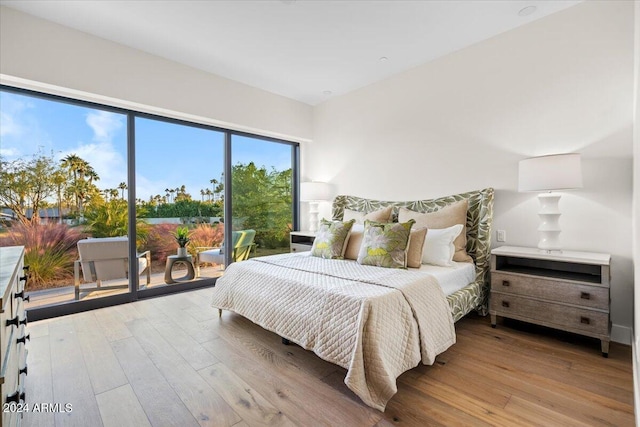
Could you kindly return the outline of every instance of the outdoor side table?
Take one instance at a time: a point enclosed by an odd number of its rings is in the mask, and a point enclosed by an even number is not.
[[[195,278],[195,273],[192,261],[192,255],[183,256],[173,255],[167,256],[166,265],[164,279],[165,283],[170,284],[180,282],[189,281]],[[187,265],[187,272],[185,276],[176,278],[173,277],[173,270],[175,265],[181,263]]]

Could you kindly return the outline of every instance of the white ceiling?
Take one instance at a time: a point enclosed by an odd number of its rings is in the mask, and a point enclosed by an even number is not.
[[[528,0],[468,1],[329,1],[293,0],[225,1],[126,1],[106,0],[28,1],[0,1],[3,5],[165,58],[313,105],[335,96],[354,90],[576,4],[581,1]],[[519,10],[532,5],[538,9],[529,16],[519,16]]]

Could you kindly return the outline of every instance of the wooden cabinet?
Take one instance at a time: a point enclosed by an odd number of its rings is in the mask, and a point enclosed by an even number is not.
[[[26,342],[29,338],[26,332],[27,317],[24,307],[24,289],[28,275],[24,266],[24,247],[0,247],[0,362],[0,399],[2,403],[3,411],[0,418],[0,427],[12,427],[20,424],[21,418],[18,408],[26,402],[24,383],[27,372],[26,362],[27,352],[25,348]],[[5,403],[13,406],[5,407]]]
[[[299,252],[310,251],[313,245],[315,238],[315,232],[307,231],[292,231],[290,234],[290,252]]]
[[[533,248],[503,246],[492,251],[491,264],[491,280],[490,311],[492,328],[496,326],[497,316],[512,318],[600,339],[603,356],[608,357],[610,337],[610,254],[566,251],[549,253]]]

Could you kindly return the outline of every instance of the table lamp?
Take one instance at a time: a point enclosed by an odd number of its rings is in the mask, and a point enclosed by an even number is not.
[[[580,154],[575,153],[535,157],[526,159],[519,162],[519,192],[536,191],[542,192],[538,195],[540,206],[539,214],[540,224],[538,230],[540,234],[538,248],[546,251],[561,250],[561,246],[559,236],[561,232],[559,221],[561,213],[559,209],[559,201],[562,194],[552,191],[573,189],[582,187],[582,175]]]
[[[317,231],[318,225],[318,206],[319,202],[327,201],[331,201],[331,187],[328,183],[322,182],[304,182],[300,184],[300,200],[304,202],[309,202],[309,230],[313,232]]]

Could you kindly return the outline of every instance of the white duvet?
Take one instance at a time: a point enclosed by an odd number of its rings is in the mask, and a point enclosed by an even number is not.
[[[213,293],[213,307],[237,312],[257,324],[314,352],[323,359],[347,369],[345,384],[368,405],[382,411],[391,397],[397,392],[396,377],[421,363],[433,364],[435,357],[456,342],[452,316],[445,296],[437,280],[429,272],[418,270],[403,270],[364,266],[348,260],[330,260],[294,253],[252,259],[230,265],[223,276],[217,280]]]

